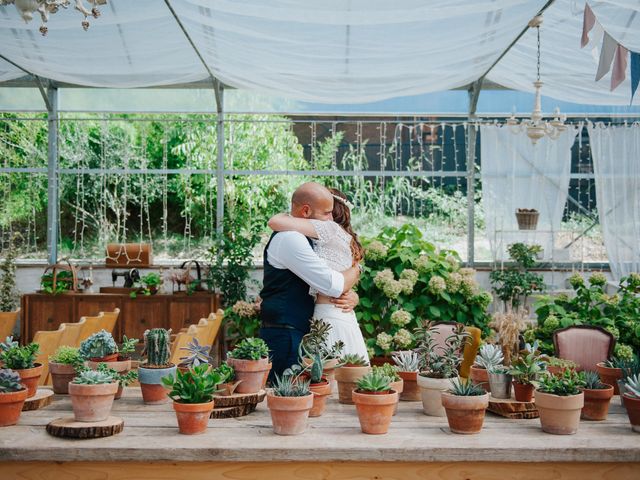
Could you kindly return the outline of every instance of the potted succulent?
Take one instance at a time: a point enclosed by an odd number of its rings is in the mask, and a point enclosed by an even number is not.
[[[532,346],[527,345],[528,348],[522,351],[512,363],[511,367],[508,372],[512,377],[515,396],[516,401],[523,402],[531,402],[533,398],[534,388],[534,383],[538,377],[544,370],[544,364],[539,355],[537,340]]]
[[[313,362],[312,356],[319,355],[322,359],[322,375],[326,378],[329,386],[335,377],[335,370],[339,364],[339,356],[344,348],[344,344],[341,340],[336,342],[331,346],[329,346],[329,333],[333,326],[321,320],[313,318],[310,321],[310,328],[308,333],[302,338],[299,353],[302,359],[303,365],[309,364]]]
[[[235,377],[235,372],[233,368],[225,362],[223,362],[217,367],[213,370],[220,375],[220,382],[217,386],[218,390],[217,394],[223,396],[228,396],[233,395],[237,387],[241,381],[237,381]]]
[[[267,391],[267,405],[270,411],[274,432],[279,435],[295,435],[303,433],[305,431],[310,411],[313,406],[313,394],[309,388],[309,380],[295,376],[291,369],[286,369],[282,376],[275,375],[273,388]]]
[[[640,432],[640,375],[636,374],[625,379],[625,386],[624,401],[628,417],[630,421],[633,431]]]
[[[399,375],[398,368],[395,366],[387,363],[380,366],[372,366],[372,371],[376,372],[376,371],[390,378],[392,380],[390,385],[391,389],[397,392],[400,399],[401,392],[403,392],[404,384],[402,377]],[[393,415],[396,415],[398,406],[397,402],[395,406],[394,405]]]
[[[183,357],[179,357],[181,361],[178,365],[178,371],[187,372],[189,368],[196,367],[202,364],[209,365],[210,359],[210,353],[211,346],[205,345],[200,345],[198,339],[194,337],[191,342],[188,343],[186,347],[181,347],[181,350],[185,350],[187,354]]]
[[[340,365],[335,371],[335,377],[338,387],[338,401],[342,404],[353,404],[352,393],[356,386],[357,381],[365,375],[370,372],[371,368],[366,359],[359,355],[353,354],[346,354],[338,360]]]
[[[444,346],[436,346],[434,335],[438,330],[432,322],[425,322],[422,326],[415,330],[417,341],[417,351],[421,359],[422,370],[417,377],[417,382],[421,391],[424,415],[444,417],[446,413],[441,401],[441,392],[449,389],[451,379],[458,377],[458,368],[462,361],[462,351],[468,336],[462,325],[458,325],[453,333],[446,338]]]
[[[596,371],[585,371],[581,373],[583,383],[584,403],[581,414],[581,419],[592,420],[607,420],[609,405],[614,391],[613,386],[602,383]]]
[[[138,293],[146,296],[155,295],[158,291],[159,286],[163,283],[161,276],[156,273],[152,272],[140,278],[140,281],[135,283],[136,290],[131,291],[129,295],[131,299],[132,298],[137,298]]]
[[[357,387],[352,393],[353,402],[356,406],[361,429],[363,433],[372,434],[384,434],[388,432],[389,427],[394,409],[398,402],[399,396],[397,392],[391,389],[391,378],[383,374],[380,370],[374,371],[372,370],[357,381]]]
[[[28,392],[27,398],[31,398],[36,394],[38,385],[43,369],[43,365],[34,362],[39,351],[39,345],[35,343],[23,346],[19,346],[16,342],[11,342],[11,346],[0,353],[0,360],[2,360],[4,367],[15,371],[20,375],[22,384],[27,388]]]
[[[628,361],[624,359],[621,359],[614,357],[604,362],[596,363],[596,370],[603,384],[613,385],[615,395],[620,395],[619,385],[618,381],[622,379],[623,375],[623,368],[627,367]]]
[[[625,408],[624,398],[624,394],[626,391],[626,382],[629,377],[636,375],[640,375],[640,359],[634,356],[634,358],[621,363],[622,377],[618,379],[617,383],[620,393],[620,402],[622,407]]]
[[[69,394],[71,399],[74,416],[76,421],[81,422],[99,422],[107,419],[110,413],[113,403],[115,395],[118,389],[118,382],[110,375],[103,372],[92,370],[83,370],[69,385]]]
[[[10,369],[0,369],[0,426],[8,426],[17,424],[25,401],[28,395],[28,391],[22,383],[20,375],[16,372]]]
[[[567,370],[576,370],[577,364],[571,360],[554,357],[548,357],[546,368],[549,373],[553,375],[561,375]]]
[[[109,369],[118,373],[126,377],[126,374],[131,371],[132,366],[131,363],[131,355],[135,350],[135,346],[139,340],[134,338],[130,339],[125,335],[123,335],[123,341],[120,347],[118,348],[116,360],[109,360],[107,361]],[[88,360],[87,365],[89,368],[94,370],[105,361],[100,361]],[[116,395],[116,399],[119,399],[122,393],[122,389],[119,389],[119,391]],[[127,383],[130,383],[136,378],[134,378]],[[106,358],[113,358],[109,356]]]
[[[509,368],[503,365],[497,365],[490,368],[488,372],[490,391],[492,397],[500,399],[507,399],[511,398],[512,377],[509,372]]]
[[[581,390],[582,384],[579,374],[572,370],[566,370],[562,375],[546,375],[536,382],[536,406],[539,412],[542,430],[548,433],[564,435],[577,433],[582,408],[584,404],[584,394]]]
[[[167,390],[163,384],[161,378],[167,376],[175,376],[176,366],[169,362],[170,356],[170,330],[159,328],[144,331],[144,348],[142,354],[147,356],[147,361],[139,366],[138,371],[138,376],[144,403],[147,404],[158,404],[167,403],[169,399]]]
[[[207,428],[209,418],[214,407],[213,395],[216,391],[216,386],[221,383],[222,378],[218,372],[210,369],[208,363],[203,363],[189,368],[186,372],[178,371],[175,377],[171,376],[164,377],[162,381],[165,386],[171,389],[168,395],[173,401],[173,407],[176,413],[180,433],[190,435],[204,433]]]
[[[111,333],[104,330],[95,333],[90,336],[80,344],[80,354],[84,359],[94,363],[105,362],[116,362],[118,359],[118,347]]]
[[[228,353],[227,363],[235,370],[236,379],[242,381],[235,390],[239,393],[257,393],[264,387],[268,373],[271,367],[269,360],[269,352],[267,344],[261,338],[250,337],[243,340],[236,345],[235,349]]]
[[[80,354],[78,348],[67,346],[60,346],[53,355],[49,356],[49,372],[51,373],[53,389],[54,393],[59,394],[68,394],[68,384],[77,376],[80,371],[84,369],[84,359]]]
[[[488,392],[491,392],[491,388],[489,382],[488,372],[495,367],[503,364],[504,359],[501,347],[499,345],[491,344],[483,344],[480,348],[475,360],[475,363],[471,366],[470,373],[470,378],[473,383],[479,385]]]
[[[458,378],[452,380],[450,389],[441,393],[441,398],[442,404],[446,412],[447,419],[450,429],[453,433],[466,434],[472,434],[481,432],[486,410],[489,403],[489,394],[481,386],[468,381],[463,382]]]
[[[118,383],[118,389],[115,395],[114,399],[117,400],[121,398],[125,387],[129,385],[133,382],[138,379],[137,371],[133,371],[119,372],[112,368],[111,367],[112,363],[105,363],[103,362],[98,364],[96,370],[107,374],[113,377]]]
[[[397,373],[403,381],[403,389],[400,393],[400,401],[421,401],[421,392],[417,385],[417,377],[419,370],[419,357],[416,351],[408,350],[410,351],[400,351],[392,353],[392,358],[397,368]]]

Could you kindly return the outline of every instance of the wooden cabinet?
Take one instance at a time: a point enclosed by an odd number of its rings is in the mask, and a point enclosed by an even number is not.
[[[198,292],[192,296],[170,295],[139,296],[133,299],[127,294],[90,294],[72,293],[55,296],[35,293],[23,295],[21,302],[21,342],[26,343],[31,341],[38,330],[56,330],[62,322],[78,322],[81,316],[95,316],[101,311],[112,311],[116,308],[120,308],[121,312],[113,333],[118,342],[124,333],[130,338],[142,339],[143,332],[150,328],[170,328],[177,332],[186,325],[196,323],[218,309],[220,304],[218,296]]]

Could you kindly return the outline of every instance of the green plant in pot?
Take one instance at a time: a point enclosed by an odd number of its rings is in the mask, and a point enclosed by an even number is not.
[[[135,338],[128,338],[125,334],[122,337],[122,342],[119,348],[119,352],[118,361],[130,360],[132,355],[135,351],[135,347],[139,342],[139,340]]]
[[[103,329],[100,331],[93,334],[81,343],[79,353],[85,359],[96,363],[101,362],[116,362],[118,359],[118,347],[111,333]]]
[[[404,383],[403,379],[399,374],[399,370],[397,366],[387,363],[379,366],[372,366],[372,372],[378,372],[390,378],[391,382],[390,386],[392,390],[397,391],[399,400],[404,388]],[[393,415],[395,416],[397,412],[398,403],[394,406]]]
[[[335,377],[338,387],[338,401],[342,404],[353,404],[352,396],[352,392],[355,388],[357,381],[371,371],[368,360],[357,354],[346,354],[339,359],[339,366],[335,371]]]
[[[125,387],[129,385],[138,379],[137,371],[132,370],[128,371],[117,371],[112,368],[112,363],[105,363],[103,362],[98,364],[96,370],[109,375],[113,378],[118,382],[118,389],[115,395],[114,399],[117,400],[121,398]]]
[[[313,406],[313,399],[314,395],[309,388],[310,380],[296,375],[291,369],[286,369],[282,376],[274,375],[273,387],[267,391],[267,406],[270,411],[274,432],[279,435],[296,435],[305,432],[310,410]]]
[[[449,389],[441,393],[441,400],[446,412],[448,423],[452,432],[462,434],[472,434],[481,432],[486,409],[489,403],[489,394],[480,386],[475,384],[470,381],[462,381],[459,377],[450,381],[451,385]]]
[[[533,273],[529,270],[537,265],[536,257],[542,250],[541,245],[527,245],[523,243],[515,243],[508,246],[508,252],[515,265],[499,270],[495,270],[490,273],[490,280],[494,291],[498,297],[508,306],[516,309],[521,305],[525,305],[528,297],[533,293],[542,292],[546,289],[542,275]]]
[[[357,381],[356,388],[352,393],[353,402],[355,403],[362,432],[369,434],[384,434],[388,432],[389,427],[394,411],[399,399],[399,395],[397,391],[393,390],[391,386],[393,379],[385,374],[382,369],[372,369],[372,370]]]
[[[107,419],[110,413],[113,403],[115,395],[118,389],[118,383],[114,377],[107,373],[93,370],[82,370],[69,385],[69,394],[71,399],[75,420],[78,422],[99,422]]]
[[[0,369],[0,427],[13,425],[17,424],[20,417],[23,405],[28,395],[28,390],[22,383],[20,375],[12,369]]]
[[[79,348],[67,346],[60,346],[53,355],[49,356],[49,372],[51,373],[53,389],[54,393],[59,394],[68,394],[68,385],[85,367],[84,362],[84,358],[80,355]]]
[[[578,373],[572,370],[566,370],[560,375],[545,375],[535,382],[536,388],[535,395],[537,408],[539,412],[542,430],[548,433],[564,435],[577,433],[581,412],[584,405],[583,381]]]
[[[35,362],[40,346],[36,343],[32,343],[24,346],[20,346],[12,342],[11,345],[0,353],[0,359],[3,363],[4,367],[15,371],[20,375],[22,383],[28,390],[28,394],[27,398],[31,398],[36,394],[38,385],[43,369],[43,365]]]
[[[162,328],[156,328],[144,331],[144,348],[142,354],[148,359],[143,364],[139,365],[138,372],[138,376],[144,403],[147,404],[160,404],[168,402],[167,390],[162,382],[162,378],[168,376],[175,376],[177,367],[169,362],[170,356],[170,331]]]
[[[525,402],[531,402],[533,397],[534,388],[534,383],[542,372],[544,372],[544,361],[540,358],[540,354],[537,348],[538,346],[536,342],[531,348],[521,351],[517,358],[512,363],[508,372],[512,377],[516,401]]]
[[[239,380],[236,380],[235,371],[228,363],[224,362],[214,369],[220,376],[221,380],[218,386],[218,395],[228,396],[232,395],[235,391],[240,382]]]
[[[629,420],[633,431],[640,432],[640,374],[635,374],[624,379],[625,387],[624,402]]]
[[[489,380],[488,372],[498,366],[503,364],[504,358],[501,346],[494,344],[486,343],[481,346],[473,364],[470,370],[470,378],[473,383],[479,385],[488,392],[491,392]]]
[[[596,371],[582,371],[580,375],[583,383],[584,403],[581,414],[581,419],[592,420],[606,420],[608,415],[609,405],[614,393],[613,386],[602,383]]]
[[[624,392],[620,392],[620,382],[623,378],[623,372],[632,365],[633,360],[621,358],[615,356],[603,362],[596,364],[596,370],[602,382],[614,386],[614,394],[623,395]]]
[[[218,371],[210,369],[207,362],[191,367],[186,371],[178,371],[175,376],[163,377],[162,382],[166,387],[171,389],[168,395],[173,401],[173,407],[176,413],[180,434],[199,434],[205,432],[211,412],[215,406],[213,397],[219,384],[222,383],[223,378]]]
[[[417,384],[417,376],[419,371],[420,359],[416,351],[409,350],[407,351],[400,351],[392,353],[392,359],[397,368],[397,373],[403,382],[402,392],[400,392],[400,401],[421,401],[421,394]]]
[[[235,349],[228,353],[227,363],[234,369],[237,380],[241,381],[236,389],[236,393],[257,393],[265,386],[268,374],[271,367],[269,360],[269,350],[267,344],[261,338],[250,337],[243,340],[236,345]]]
[[[67,270],[62,270],[57,273],[55,284],[54,283],[54,273],[50,272],[46,273],[41,276],[41,283],[42,292],[52,295],[56,295],[61,294],[73,289],[73,274]]]
[[[161,285],[163,281],[160,275],[156,273],[152,272],[147,274],[140,278],[140,281],[135,284],[137,289],[131,292],[130,293],[130,298],[136,298],[140,294],[146,296],[155,295],[158,291],[159,286]]]

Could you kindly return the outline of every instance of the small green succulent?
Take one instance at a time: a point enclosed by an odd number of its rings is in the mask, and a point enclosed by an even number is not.
[[[178,403],[195,404],[206,403],[211,402],[216,391],[216,386],[222,382],[222,376],[216,370],[211,370],[208,364],[202,364],[188,369],[187,372],[177,371],[175,377],[171,375],[163,377],[162,381],[165,386],[171,389],[168,396]]]
[[[214,369],[219,375],[220,373],[221,379],[220,383],[227,383],[235,380],[235,371],[233,367],[229,365],[225,362],[224,362]]]
[[[419,370],[420,359],[417,353],[412,350],[407,351],[402,351],[396,352],[392,354],[392,358],[394,362],[400,371],[407,372],[418,372]]]
[[[310,380],[295,376],[285,371],[282,376],[275,375],[275,378],[272,389],[273,396],[286,397],[300,397],[309,395],[311,392],[309,388],[310,386]]]
[[[0,393],[10,393],[19,391],[25,388],[22,384],[20,375],[16,372],[10,369],[0,369]]]
[[[77,384],[89,385],[106,384],[112,383],[116,381],[112,375],[103,371],[89,370],[84,370],[77,375],[73,380],[72,383]]]
[[[499,345],[491,344],[485,344],[480,347],[479,352],[475,360],[475,364],[489,371],[493,366],[501,365],[504,359],[502,350]]]
[[[357,381],[357,391],[362,392],[383,392],[391,390],[392,379],[380,371],[374,371],[372,370]]]
[[[392,382],[399,381],[401,378],[398,373],[398,369],[396,366],[386,363],[381,366],[373,366],[372,371],[380,373],[390,378]]]
[[[344,366],[367,366],[369,363],[363,356],[355,354],[346,354],[340,358],[339,363]]]
[[[100,362],[97,367],[97,371],[110,375],[113,379],[117,381],[121,387],[126,387],[138,378],[137,371],[131,370],[125,373],[120,373],[113,369],[108,366],[108,363]]]
[[[84,366],[84,360],[80,353],[78,348],[67,346],[60,346],[53,355],[49,356],[49,361],[55,363],[70,365],[72,365],[76,371],[80,371]]]
[[[112,334],[103,329],[100,331],[93,334],[81,343],[80,348],[80,355],[85,359],[104,357],[118,352],[118,346],[113,338]]]
[[[34,368],[36,357],[39,352],[39,345],[36,343],[32,343],[24,346],[15,345],[0,353],[0,360],[4,361],[4,366],[7,368],[16,370]]]
[[[144,344],[143,355],[146,355],[147,359],[147,365],[152,365],[157,367],[162,366],[166,366],[169,364],[170,354],[170,336],[171,330],[167,330],[162,328],[155,328],[144,331]]]
[[[584,371],[579,373],[580,376],[585,389],[591,390],[600,389],[606,389],[610,387],[602,383],[597,372],[593,371]]]
[[[122,338],[122,343],[119,348],[119,352],[121,356],[129,358],[131,353],[135,352],[135,345],[140,341],[135,338],[129,338],[124,334]]]
[[[269,351],[268,346],[261,338],[250,337],[244,339],[236,345],[235,349],[228,354],[230,358],[252,360],[257,360],[269,357]]]
[[[185,350],[188,354],[183,357],[179,357],[181,361],[179,366],[183,367],[198,366],[202,364],[208,364],[210,359],[209,352],[212,346],[204,345],[200,345],[198,339],[194,337],[192,341],[188,343],[186,347],[181,347],[181,350]]]
[[[560,375],[545,375],[538,381],[532,382],[540,392],[552,394],[560,396],[570,396],[580,394],[583,382],[578,373],[573,370],[566,370]]]
[[[627,378],[625,381],[625,385],[626,393],[636,398],[640,398],[640,375],[636,374]]]
[[[479,385],[477,385],[470,381],[463,382],[460,378],[456,378],[451,380],[450,379],[451,387],[448,392],[456,396],[481,396],[486,394],[485,390]]]

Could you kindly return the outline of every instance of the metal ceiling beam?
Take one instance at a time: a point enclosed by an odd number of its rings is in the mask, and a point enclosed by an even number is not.
[[[23,71],[34,78],[35,83],[39,90],[47,109],[47,111],[51,112],[53,108],[46,90],[44,85],[40,77],[34,74],[29,71],[8,58],[1,54],[0,53],[0,58],[4,60],[10,64]]]

